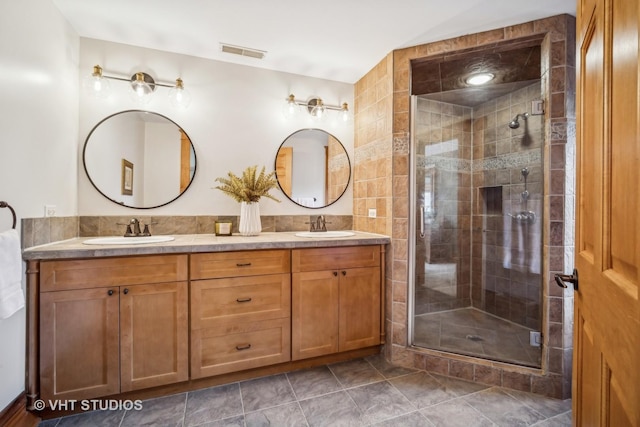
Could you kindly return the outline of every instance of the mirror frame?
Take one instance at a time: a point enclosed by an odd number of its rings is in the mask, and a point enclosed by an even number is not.
[[[83,147],[82,159],[85,173],[89,181],[96,190],[103,196],[110,201],[120,206],[135,209],[153,209],[167,205],[173,202],[182,196],[191,186],[195,178],[197,170],[197,158],[194,145],[190,137],[184,129],[174,121],[164,115],[151,111],[134,109],[132,110],[125,110],[114,113],[102,119],[91,129],[86,138]],[[152,114],[160,117],[175,125],[178,129],[182,131],[189,141],[194,157],[193,173],[188,185],[178,195],[166,202],[155,206],[146,206],[142,207],[130,206],[115,200],[101,191],[91,177],[87,168],[86,156],[87,146],[92,135],[101,124],[114,117],[126,113],[141,113]]]
[[[345,147],[339,139],[329,132],[323,129],[317,128],[303,128],[297,130],[286,137],[278,148],[275,158],[274,165],[275,176],[279,187],[282,192],[290,201],[299,206],[310,209],[319,209],[328,207],[340,200],[349,187],[353,173],[352,170],[351,160]],[[292,197],[284,191],[283,187],[277,174],[277,170],[278,156],[285,143],[293,136],[304,131],[318,131],[326,134],[340,144],[345,154],[348,166],[349,174],[346,184],[340,195],[335,198],[332,202],[326,203],[322,206],[306,206],[299,203],[292,199]]]

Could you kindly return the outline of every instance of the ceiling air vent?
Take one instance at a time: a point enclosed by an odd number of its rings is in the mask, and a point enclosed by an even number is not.
[[[244,47],[231,45],[229,44],[222,43],[220,44],[222,52],[260,59],[263,59],[267,52],[265,51]]]

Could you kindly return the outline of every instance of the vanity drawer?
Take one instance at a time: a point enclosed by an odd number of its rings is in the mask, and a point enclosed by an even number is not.
[[[253,251],[246,251],[192,254],[190,263],[191,275],[192,280],[259,275],[285,273],[289,273],[290,269],[290,250],[255,250]]]
[[[124,257],[51,261],[41,261],[40,266],[40,288],[41,292],[52,291],[130,285],[184,281],[188,280],[188,255],[162,255],[158,256]]]
[[[358,246],[323,248],[314,248],[296,249],[292,250],[292,272],[319,271],[338,269],[373,267],[380,266],[380,245],[371,245],[369,246]]]
[[[191,369],[192,379],[200,378],[290,361],[290,318],[283,318],[257,322],[227,323],[197,331],[192,333]]]
[[[191,282],[191,300],[192,328],[197,329],[210,322],[259,320],[288,317],[290,312],[290,273],[270,275],[203,280]]]

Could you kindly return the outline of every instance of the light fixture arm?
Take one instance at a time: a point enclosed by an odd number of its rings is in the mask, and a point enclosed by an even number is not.
[[[349,111],[348,107],[348,103],[344,102],[341,106],[325,104],[321,98],[317,97],[311,97],[308,101],[304,101],[296,100],[294,95],[290,94],[285,100],[289,103],[293,103],[299,106],[306,108],[310,111],[317,105],[322,105],[326,110],[343,111]]]
[[[187,107],[190,101],[190,96],[184,87],[184,83],[181,78],[177,78],[174,83],[157,82],[152,76],[144,72],[137,72],[128,78],[114,75],[106,75],[100,65],[94,65],[91,77],[97,80],[105,79],[129,82],[134,91],[138,90],[141,86],[145,86],[145,93],[148,95],[154,92],[157,86],[162,87],[171,88],[170,95],[172,102],[177,105]]]
[[[184,88],[184,84],[181,78],[176,79],[176,83],[164,83],[155,81],[149,74],[142,72],[138,72],[134,74],[129,78],[112,75],[108,75],[104,74],[102,67],[99,65],[94,65],[92,76],[99,77],[107,79],[120,81],[131,82],[136,80],[137,74],[142,74],[144,77],[144,81],[151,86],[155,86],[166,87],[170,88],[177,87]]]

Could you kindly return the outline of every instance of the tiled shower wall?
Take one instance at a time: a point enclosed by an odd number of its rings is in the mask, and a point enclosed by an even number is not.
[[[328,205],[334,202],[344,193],[349,183],[351,169],[348,157],[341,143],[334,137],[330,135],[328,139],[327,154],[327,186],[328,192],[326,200]]]
[[[530,22],[394,51],[355,84],[355,127],[354,227],[359,230],[391,234],[391,247],[388,251],[386,289],[386,356],[396,363],[421,368],[486,384],[497,385],[559,397],[570,397],[571,390],[573,291],[560,289],[553,282],[553,274],[570,269],[572,245],[566,226],[572,226],[572,169],[575,138],[575,18],[569,15],[559,15]],[[543,295],[542,304],[544,345],[542,369],[532,369],[410,347],[408,340],[408,252],[409,174],[410,110],[410,60],[485,46],[537,34],[545,36],[542,46],[542,97],[545,102],[544,155],[543,249],[542,270]],[[392,209],[385,212],[385,228],[376,228],[378,223],[363,217],[365,205],[392,199]],[[370,177],[374,159],[386,168],[393,167],[387,178],[391,185],[380,185],[384,191],[371,192],[367,183],[379,177]]]
[[[472,293],[473,306],[536,331],[540,328],[542,287],[542,239],[543,207],[542,152],[544,144],[543,115],[531,115],[526,119],[520,118],[520,128],[510,129],[508,123],[518,114],[531,111],[531,101],[542,99],[540,83],[536,83],[480,105],[473,109],[473,188],[476,201],[473,208]],[[526,196],[523,169],[526,169]]]

